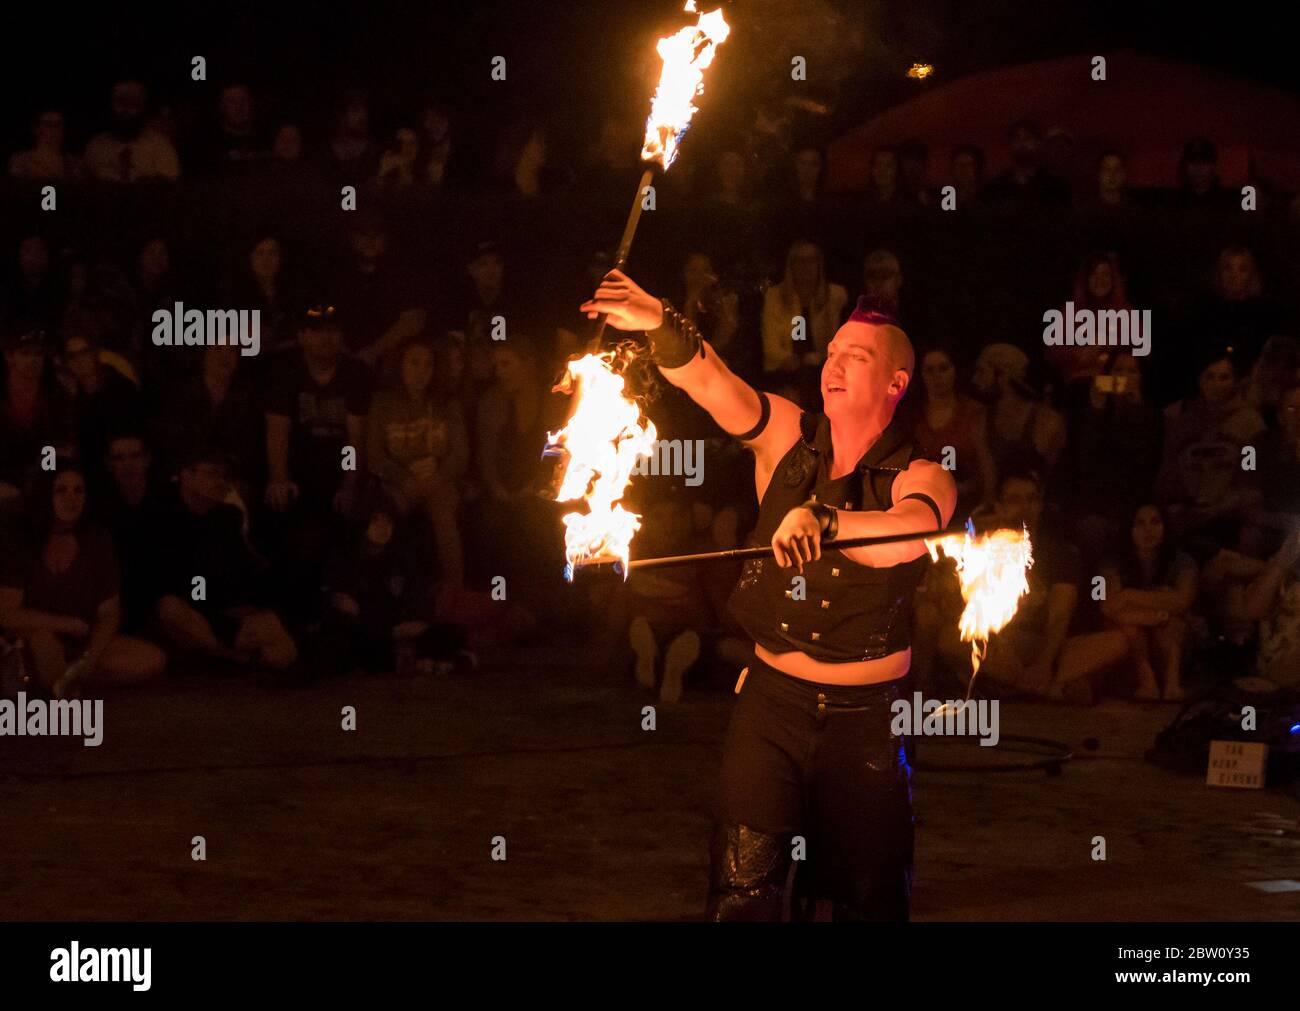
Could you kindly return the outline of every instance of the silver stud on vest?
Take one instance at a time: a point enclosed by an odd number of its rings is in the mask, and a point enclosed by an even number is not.
[[[830,601],[825,599],[821,601],[821,609],[829,609]]]
[[[840,574],[840,569],[837,567],[833,567],[831,570],[831,575],[834,577],[838,577]]]
[[[788,631],[789,627],[788,623],[782,622],[780,625],[782,631]]]
[[[819,632],[812,632],[811,635],[811,641],[817,641],[820,639],[821,633]]]

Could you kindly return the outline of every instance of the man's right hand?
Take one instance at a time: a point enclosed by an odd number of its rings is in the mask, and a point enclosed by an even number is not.
[[[591,299],[580,306],[580,310],[593,320],[602,313],[607,315],[608,323],[616,329],[627,331],[652,331],[663,324],[663,306],[659,299],[647,293],[620,270],[614,269],[607,274]]]

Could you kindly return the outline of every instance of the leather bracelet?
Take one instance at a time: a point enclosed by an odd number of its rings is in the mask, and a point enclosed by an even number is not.
[[[837,509],[825,503],[810,500],[803,503],[801,507],[809,510],[817,518],[821,533],[822,541],[833,541],[837,537],[839,526]]]
[[[660,299],[663,309],[663,321],[659,327],[646,333],[650,343],[651,358],[657,364],[666,368],[679,368],[691,361],[701,351],[703,338],[697,327],[666,299]]]

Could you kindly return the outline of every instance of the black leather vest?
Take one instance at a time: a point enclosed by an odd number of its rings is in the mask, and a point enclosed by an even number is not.
[[[728,609],[754,641],[776,654],[799,650],[820,661],[839,663],[882,658],[910,647],[915,591],[929,561],[928,556],[887,568],[869,567],[848,559],[841,551],[824,551],[821,559],[805,565],[801,593],[795,568],[781,569],[772,558],[746,560],[739,582],[728,603]],[[760,504],[758,520],[748,543],[753,546],[768,545],[786,513],[811,498],[851,511],[885,511],[893,505],[891,489],[894,478],[908,467],[914,457],[911,439],[898,422],[892,422],[852,471],[839,479],[830,479],[830,421],[825,415],[804,413],[800,417],[801,438],[778,463]]]

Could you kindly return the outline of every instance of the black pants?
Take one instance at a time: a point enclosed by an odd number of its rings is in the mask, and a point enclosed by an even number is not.
[[[786,884],[795,868],[788,912],[791,919],[807,918],[818,903],[828,899],[835,919],[901,921],[909,916],[913,853],[911,773],[902,738],[891,735],[891,704],[903,694],[903,679],[871,686],[824,685],[792,677],[756,659],[749,666],[726,736],[712,843],[708,918],[712,920],[780,920],[786,911]]]

